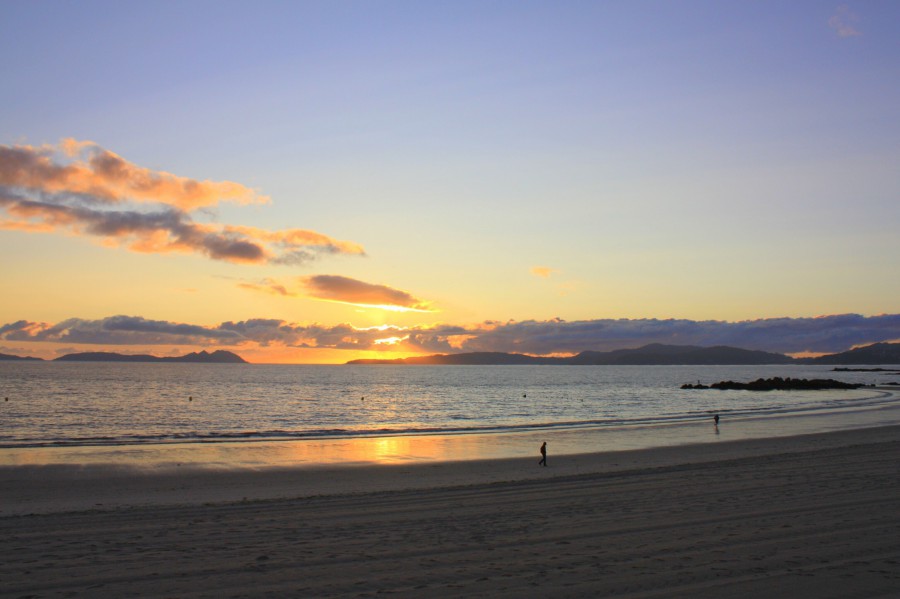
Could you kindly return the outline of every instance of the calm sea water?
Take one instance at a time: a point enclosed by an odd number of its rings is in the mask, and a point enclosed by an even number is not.
[[[747,381],[762,377],[835,378],[846,382],[883,383],[898,377],[867,372],[832,372],[831,367],[791,366],[704,367],[512,366],[444,366],[436,367],[73,363],[0,363],[0,447],[31,447],[322,438],[411,434],[521,431],[638,423],[648,424],[707,419],[714,412],[730,418],[843,410],[876,405],[886,399],[875,390],[804,392],[690,391],[678,388],[685,382]]]

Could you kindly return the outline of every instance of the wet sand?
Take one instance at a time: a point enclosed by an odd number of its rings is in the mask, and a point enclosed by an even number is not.
[[[550,443],[549,468],[538,467],[539,454],[529,458],[348,467],[237,469],[176,468],[151,472],[112,466],[21,466],[0,468],[0,597],[110,596],[179,597],[340,596],[472,596],[759,597],[890,597],[900,591],[900,426],[809,435],[555,457]]]

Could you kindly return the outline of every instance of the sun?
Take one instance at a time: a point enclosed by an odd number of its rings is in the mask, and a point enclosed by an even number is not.
[[[374,340],[374,345],[396,345],[400,343],[409,339],[409,335],[401,337],[396,336],[378,339]]]

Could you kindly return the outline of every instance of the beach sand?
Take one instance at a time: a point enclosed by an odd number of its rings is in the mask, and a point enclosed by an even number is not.
[[[538,467],[539,454],[527,458],[428,464],[288,469],[229,469],[178,468],[152,473],[108,466],[19,466],[0,469],[0,597],[362,597],[378,595],[448,597],[900,597],[900,426],[799,436],[555,457],[550,443],[549,468]]]

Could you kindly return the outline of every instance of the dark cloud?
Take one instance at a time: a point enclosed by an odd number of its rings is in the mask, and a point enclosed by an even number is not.
[[[0,336],[6,336],[7,333],[16,333],[20,331],[25,329],[29,324],[27,321],[23,320],[18,321],[0,326]]]
[[[408,332],[407,328],[388,326],[382,327],[358,328],[346,323],[329,326],[314,324],[301,325],[279,320],[253,319],[248,321],[223,323],[220,328],[239,333],[243,338],[254,341],[266,346],[275,345],[304,348],[352,349],[358,350],[385,349],[375,344],[378,339],[405,336]]]
[[[329,254],[365,254],[358,244],[333,239],[317,232],[299,229],[272,231],[251,227],[199,223],[193,219],[193,210],[207,211],[209,207],[225,201],[244,203],[269,201],[248,188],[232,182],[198,181],[141,168],[91,143],[66,140],[58,147],[0,146],[0,215],[5,212],[7,219],[0,219],[0,228],[36,232],[63,232],[102,238],[139,252],[165,253],[170,252],[199,253],[212,259],[241,263],[303,264]]]
[[[386,306],[408,310],[425,311],[430,310],[428,304],[405,291],[378,284],[373,284],[342,276],[334,275],[317,275],[308,277],[302,279],[307,295],[315,298],[341,302],[358,305],[379,306]]]
[[[218,182],[200,181],[140,167],[93,143],[66,139],[57,146],[12,146],[0,145],[0,185],[12,186],[36,192],[59,193],[64,192],[85,194],[113,202],[146,201],[174,206],[184,210],[191,210],[204,206],[211,206],[226,201],[244,204],[268,202],[268,198],[238,183],[227,181]]]
[[[349,304],[359,306],[377,307],[399,311],[418,311],[423,312],[432,311],[429,303],[418,298],[405,291],[378,284],[374,284],[338,275],[317,275],[294,278],[294,284],[286,284],[271,278],[253,282],[243,281],[237,284],[241,288],[289,297],[301,296]]]
[[[10,193],[8,189],[0,188],[0,207],[9,214],[26,219],[31,223],[38,221],[44,226],[56,229],[63,228],[76,233],[101,237],[118,242],[137,252],[198,252],[214,259],[233,262],[260,263],[268,261],[271,256],[262,244],[234,233],[224,233],[209,226],[193,222],[189,215],[174,209],[165,209],[153,212],[97,210],[91,207],[67,205],[67,199],[62,197],[56,202],[30,200]],[[6,228],[18,228],[5,222]]]
[[[559,320],[511,322],[480,331],[460,347],[464,351],[507,351],[537,354],[568,353],[586,350],[602,351],[637,347],[650,343],[709,346],[722,345],[787,353],[844,351],[855,345],[900,339],[900,315],[865,316],[851,314],[806,318],[779,318],[736,322],[644,319],[611,319],[569,322]]]
[[[152,320],[130,316],[114,316],[99,320],[90,320],[74,318],[54,324],[19,321],[0,328],[0,338],[12,341],[33,341],[105,345],[206,345],[212,343],[233,344],[241,341],[240,335],[235,332],[194,325]]]
[[[783,318],[736,322],[644,319],[599,320],[568,322],[560,320],[497,323],[489,322],[473,327],[442,325],[423,327],[389,326],[358,328],[346,323],[330,326],[315,324],[298,324],[276,319],[255,319],[223,323],[214,327],[150,320],[134,316],[116,316],[98,320],[70,319],[53,325],[22,320],[0,326],[0,339],[12,342],[35,341],[107,345],[209,345],[238,346],[251,343],[266,346],[368,350],[386,350],[399,346],[405,350],[432,353],[491,351],[526,353],[539,355],[633,348],[652,343],[707,346],[722,345],[787,353],[833,353],[876,342],[900,340],[900,315],[865,316],[850,314],[808,318]],[[400,343],[392,346],[383,344],[385,339],[401,339]]]

